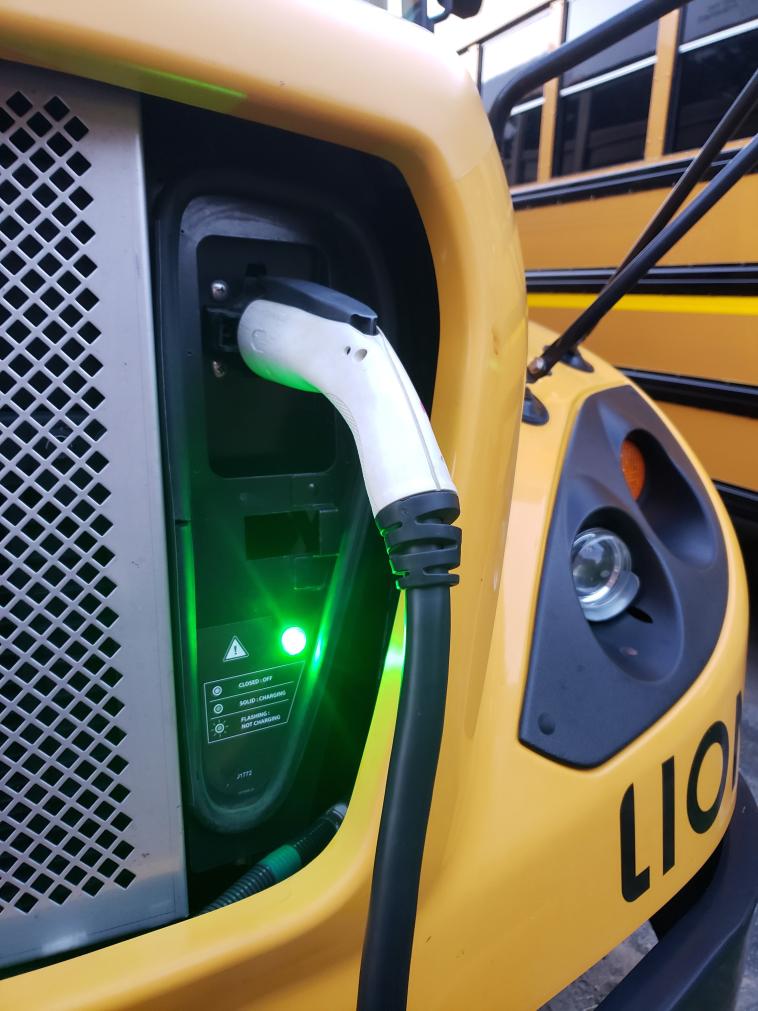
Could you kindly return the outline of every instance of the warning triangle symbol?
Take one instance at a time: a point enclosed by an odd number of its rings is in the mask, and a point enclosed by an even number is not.
[[[245,658],[249,656],[248,652],[242,644],[238,637],[235,635],[232,639],[227,648],[223,658],[224,662]]]

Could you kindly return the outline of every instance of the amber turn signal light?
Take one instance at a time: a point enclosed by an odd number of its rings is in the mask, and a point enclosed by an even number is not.
[[[621,445],[620,458],[620,465],[624,478],[634,499],[638,499],[644,487],[646,474],[645,459],[640,449],[634,442],[627,438]]]

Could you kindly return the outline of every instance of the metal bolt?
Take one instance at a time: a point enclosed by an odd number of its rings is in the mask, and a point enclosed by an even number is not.
[[[223,361],[217,360],[213,360],[211,364],[212,366],[212,371],[215,378],[220,379],[224,377],[227,373],[227,366]]]
[[[216,301],[223,301],[227,299],[229,294],[229,285],[224,280],[214,280],[210,286],[211,297]]]

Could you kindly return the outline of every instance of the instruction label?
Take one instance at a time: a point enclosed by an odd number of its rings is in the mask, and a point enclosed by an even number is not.
[[[301,662],[246,673],[205,682],[203,686],[206,719],[207,739],[209,744],[283,725],[288,722],[304,666]]]

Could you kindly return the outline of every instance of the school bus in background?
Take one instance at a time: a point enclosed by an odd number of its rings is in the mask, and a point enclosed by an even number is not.
[[[758,64],[758,0],[694,0],[545,85],[515,107],[500,141],[525,260],[530,318],[560,332],[593,299]],[[586,345],[611,361],[661,404],[709,470],[734,519],[758,521],[758,349],[758,173],[747,174],[722,202],[690,231],[600,324]],[[519,65],[574,38],[628,6],[623,0],[553,0],[547,3],[485,1],[479,15],[469,20],[449,19],[436,32],[460,52],[489,110],[506,75]],[[717,172],[758,130],[758,108],[754,107],[705,180]]]

